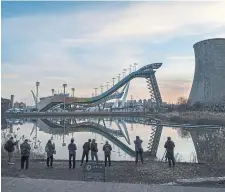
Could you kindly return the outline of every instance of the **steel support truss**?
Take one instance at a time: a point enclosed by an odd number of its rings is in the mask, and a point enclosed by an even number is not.
[[[160,92],[156,78],[154,73],[152,74],[147,78],[145,79],[147,79],[147,83],[150,95],[150,98],[151,102],[156,104],[156,110],[159,111],[160,111],[160,110],[162,106],[162,100]]]
[[[164,126],[160,125],[159,126],[160,122],[159,120],[156,125],[153,125],[151,134],[150,135],[148,146],[148,150],[150,154],[150,156],[155,157],[156,157],[159,144],[159,142],[160,140],[163,127]]]

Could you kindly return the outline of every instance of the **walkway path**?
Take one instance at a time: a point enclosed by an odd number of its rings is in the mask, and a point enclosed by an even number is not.
[[[2,177],[2,186],[1,188],[2,192],[45,192],[43,191],[52,192],[57,192],[55,191],[62,192],[64,191],[69,192],[125,192],[135,192],[139,191],[144,192],[188,192],[224,192],[224,188],[212,188],[186,187],[178,186],[156,185],[133,184],[117,183],[111,183],[93,182],[89,182],[77,181],[54,180],[44,179],[17,178]]]
[[[107,167],[106,172],[106,181],[109,182],[121,183],[152,184],[162,184],[174,182],[177,182],[178,179],[195,179],[201,177],[218,177],[225,176],[225,169],[216,164],[217,168],[209,167],[203,164],[191,164],[177,163],[176,168],[168,168],[168,164],[166,163],[150,161],[146,160],[145,164],[139,164],[135,166],[134,162],[112,162],[112,167]],[[29,170],[20,171],[20,161],[15,161],[15,165],[8,165],[6,161],[2,159],[1,170],[1,177],[15,177],[19,178],[23,177],[37,179],[47,179],[62,180],[81,181],[83,172],[79,161],[77,161],[76,170],[68,170],[68,161],[55,161],[52,168],[46,168],[46,161],[31,160]]]

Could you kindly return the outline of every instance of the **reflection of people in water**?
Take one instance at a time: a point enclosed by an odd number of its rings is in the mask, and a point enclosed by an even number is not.
[[[137,165],[138,159],[138,155],[140,155],[141,162],[143,163],[143,153],[142,142],[143,142],[138,135],[137,137],[136,135],[136,140],[134,142],[135,146],[136,156],[135,162]]]
[[[91,156],[93,162],[95,157],[96,162],[97,161],[98,163],[98,158],[97,151],[98,153],[97,142],[96,144],[95,139],[93,139],[91,145]]]
[[[169,166],[170,168],[171,166],[171,160],[173,164],[173,168],[175,165],[174,150],[175,145],[173,141],[172,142],[171,137],[168,137],[166,142],[164,146],[166,149],[166,158],[168,158]]]

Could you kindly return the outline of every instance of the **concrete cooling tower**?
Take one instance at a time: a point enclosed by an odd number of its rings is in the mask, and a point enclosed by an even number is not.
[[[192,105],[197,102],[199,102],[208,105],[218,105],[224,102],[225,96],[225,38],[218,38],[212,39],[204,40],[194,44],[195,59],[195,72],[192,86],[188,101],[188,103]]]

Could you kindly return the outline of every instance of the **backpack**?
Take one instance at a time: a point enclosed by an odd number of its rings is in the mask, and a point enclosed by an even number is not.
[[[110,148],[110,146],[108,144],[105,148],[105,154],[109,155],[111,151]]]
[[[4,146],[4,148],[7,152],[8,151],[9,145],[8,146],[8,141],[7,141]]]

